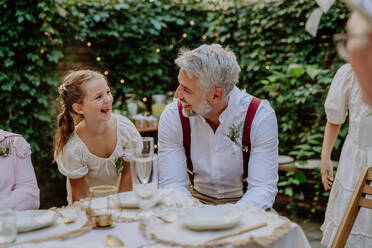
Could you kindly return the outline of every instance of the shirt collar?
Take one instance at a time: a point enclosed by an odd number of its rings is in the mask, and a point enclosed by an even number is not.
[[[231,118],[231,114],[232,112],[234,117],[240,115],[240,110],[239,112],[240,107],[238,103],[238,96],[241,92],[235,85],[234,87],[230,93],[229,94],[228,105],[222,113],[220,114],[219,119],[220,123],[223,123],[226,119],[230,119]]]

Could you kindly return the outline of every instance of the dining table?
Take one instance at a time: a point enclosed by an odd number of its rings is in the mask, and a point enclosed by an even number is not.
[[[158,205],[144,215],[140,208],[119,208],[112,212],[114,222],[112,227],[100,229],[95,228],[86,212],[86,207],[93,203],[85,200],[66,207],[58,208],[55,223],[42,229],[18,233],[16,242],[6,245],[0,245],[0,247],[31,248],[98,248],[112,247],[107,242],[108,235],[116,237],[121,240],[124,245],[115,247],[135,248],[180,247],[259,247],[286,248],[290,247],[307,248],[311,247],[303,231],[299,225],[282,216],[278,215],[275,211],[267,211],[258,208],[246,206],[239,206],[232,204],[227,204],[216,206],[209,206],[202,204],[195,199],[180,192],[174,190],[170,191],[163,191]],[[214,219],[205,219],[209,224],[209,228],[215,221],[215,227],[219,227],[225,215],[229,217],[228,221],[221,226],[231,224],[231,220],[235,218],[238,223],[229,228],[218,230],[204,230],[205,225],[196,225],[198,219],[192,222],[195,211],[199,214],[198,218],[216,215]],[[128,199],[129,193],[120,193],[119,199]],[[75,217],[73,223],[64,223],[66,217]],[[172,216],[176,216],[174,220],[168,221]],[[44,211],[46,210],[32,210],[35,211]],[[48,211],[55,211],[55,208]]]

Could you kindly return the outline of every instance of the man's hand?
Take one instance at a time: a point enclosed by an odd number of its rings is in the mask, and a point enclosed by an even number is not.
[[[321,178],[324,188],[326,191],[330,189],[332,185],[333,179],[333,170],[332,161],[329,159],[322,159],[321,162]]]

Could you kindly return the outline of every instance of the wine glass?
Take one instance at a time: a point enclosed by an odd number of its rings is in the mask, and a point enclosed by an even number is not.
[[[142,150],[141,152],[136,154],[137,157],[152,157],[154,154],[154,138],[152,137],[142,137],[142,141],[143,145]]]
[[[158,155],[154,154],[153,156],[145,157],[134,157],[131,162],[131,175],[133,184],[133,188],[136,194],[138,200],[139,206],[142,210],[147,211],[155,205],[156,195],[158,184],[157,179],[154,172],[154,165]]]
[[[134,153],[130,163],[131,167],[131,176],[134,190],[136,194],[138,200],[139,206],[144,212],[152,208],[156,203],[157,192],[158,184],[158,180],[155,169],[157,160],[157,156],[154,152],[154,141],[152,137],[143,137],[143,147],[141,151],[142,152]]]

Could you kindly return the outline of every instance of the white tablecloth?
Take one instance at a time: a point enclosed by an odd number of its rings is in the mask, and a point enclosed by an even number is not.
[[[148,244],[154,244],[154,241],[146,239],[139,230],[139,225],[138,221],[133,223],[116,223],[114,228],[106,230],[99,230],[93,229],[88,233],[76,238],[70,239],[63,241],[52,241],[34,244],[17,245],[16,248],[103,248],[107,247],[105,244],[105,237],[109,234],[113,234],[119,237],[125,244],[127,248],[138,248]],[[292,247],[301,248],[311,248],[309,243],[300,226],[295,223],[291,223],[291,227],[290,232],[286,234],[283,238],[271,246],[273,248],[288,248]],[[169,246],[159,244],[152,246],[154,247],[170,247]],[[253,245],[248,245],[249,248],[259,246]],[[144,246],[150,248],[151,246]]]

